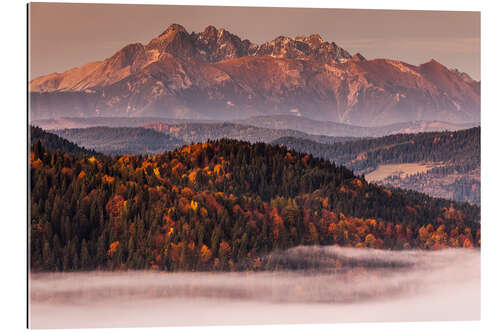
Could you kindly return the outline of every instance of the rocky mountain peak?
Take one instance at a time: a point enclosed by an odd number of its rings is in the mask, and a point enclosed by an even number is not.
[[[140,43],[134,43],[126,46],[119,51],[115,53],[112,57],[108,58],[107,63],[107,70],[119,70],[128,66],[134,67],[144,61],[146,57],[144,45]]]
[[[357,53],[351,58],[355,61],[366,61],[366,58],[362,55],[359,53]]]
[[[177,24],[172,24],[162,33],[157,37],[150,41],[150,43],[146,45],[146,50],[156,50],[161,54],[165,53],[169,53],[177,57],[189,58],[196,57],[196,53],[191,39],[185,28],[181,25]]]
[[[187,34],[187,32],[185,28],[181,25],[176,23],[172,24],[159,36],[167,35],[168,34],[181,32]]]
[[[433,58],[432,57],[429,61],[421,65],[421,66],[429,68],[433,68],[438,69],[445,68],[444,66],[435,59]]]
[[[30,82],[31,110],[35,118],[90,115],[99,116],[161,116],[203,119],[215,117],[219,119],[234,119],[249,115],[290,113],[321,120],[341,121],[367,125],[378,124],[387,119],[403,122],[412,120],[431,119],[465,122],[478,120],[480,110],[480,83],[461,73],[449,70],[435,60],[416,66],[386,59],[367,60],[360,54],[351,55],[333,42],[324,41],[318,34],[293,38],[281,36],[259,45],[241,39],[224,28],[208,26],[201,32],[188,33],[181,25],[173,24],[145,46],[139,43],[127,45],[111,57],[60,73],[37,78]]]
[[[325,42],[319,34],[313,34],[308,37],[298,36],[292,39],[292,38],[284,36],[280,36],[273,40],[262,44],[258,47],[253,55],[260,56],[270,56],[280,58],[307,58],[326,63],[335,63],[342,62],[346,59],[350,59],[351,55],[345,50],[339,47],[334,43]]]
[[[443,65],[433,58],[431,58],[428,62],[424,63],[419,66],[422,70],[430,74],[437,75],[441,75],[444,73],[450,73],[450,71]]]
[[[219,40],[220,39],[227,39],[235,35],[233,35],[229,32],[223,28],[219,28],[217,32]]]
[[[470,77],[467,73],[459,71],[458,69],[452,69],[453,72],[463,80],[468,83],[471,83],[476,82],[476,81]]]
[[[313,48],[316,48],[321,47],[319,46],[325,42],[319,34],[313,34],[303,40]]]
[[[206,27],[203,32],[205,34],[216,34],[218,29],[214,26],[212,25],[210,25]]]
[[[185,28],[179,24],[171,24],[164,32],[154,39],[146,46],[147,50],[155,49],[162,53],[166,52],[178,57],[193,58],[210,63],[247,56],[271,56],[277,58],[303,59],[310,58],[326,63],[338,63],[351,58],[349,53],[332,42],[327,42],[318,34],[312,34],[307,37],[300,36],[295,38],[291,38],[287,36],[281,36],[260,45],[253,44],[248,40],[242,40],[224,28],[218,28],[212,25],[207,26],[202,32],[188,34]]]
[[[218,29],[210,24],[200,33],[192,33],[191,37],[199,57],[205,61],[210,62],[216,62],[229,59],[236,58],[248,55],[248,50],[251,44],[249,41],[243,42],[238,36],[234,35],[225,29],[223,28]]]
[[[318,40],[322,42],[323,40],[323,39],[319,34],[315,33],[313,34],[311,34],[308,38],[311,40]]]

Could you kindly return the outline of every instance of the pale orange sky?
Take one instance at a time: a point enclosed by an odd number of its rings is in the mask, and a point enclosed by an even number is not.
[[[255,43],[261,43],[281,35],[293,37],[318,33],[326,40],[333,41],[352,54],[359,52],[369,59],[378,58],[387,58],[400,60],[417,65],[434,58],[449,68],[456,68],[469,74],[475,79],[480,79],[480,12],[357,10],[333,9],[218,7],[155,5],[66,4],[61,3],[31,3],[30,8],[30,54],[31,78],[55,72],[62,72],[73,67],[80,66],[91,61],[102,60],[110,56],[127,44],[137,42],[146,43],[162,32],[172,23],[179,23],[189,31],[202,31],[208,24],[224,28],[244,39],[248,39]]]

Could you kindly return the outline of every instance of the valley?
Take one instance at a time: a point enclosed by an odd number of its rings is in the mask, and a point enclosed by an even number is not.
[[[63,328],[122,327],[214,325],[252,325],[369,322],[384,322],[446,320],[478,320],[480,316],[480,252],[475,250],[407,251],[386,251],[324,247],[323,251],[348,259],[362,258],[366,261],[358,269],[351,271],[338,269],[324,272],[325,268],[300,271],[279,271],[228,273],[185,272],[181,273],[139,272],[38,273],[32,275],[31,325],[35,328]],[[408,268],[374,268],[369,264],[383,258],[413,265]],[[296,248],[289,251],[290,256],[296,259],[307,255],[308,250]]]

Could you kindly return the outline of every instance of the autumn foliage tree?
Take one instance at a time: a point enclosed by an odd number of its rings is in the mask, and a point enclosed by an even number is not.
[[[479,207],[431,198],[419,193],[394,189],[390,191],[356,177],[351,171],[327,161],[289,151],[283,147],[226,140],[200,144],[194,144],[168,153],[151,156],[76,156],[60,151],[46,150],[42,144],[34,144],[31,151],[30,190],[30,257],[32,270],[59,271],[105,269],[213,270],[262,269],[262,259],[272,251],[300,245],[333,245],[394,249],[414,248],[435,249],[446,247],[479,247],[480,241]]]

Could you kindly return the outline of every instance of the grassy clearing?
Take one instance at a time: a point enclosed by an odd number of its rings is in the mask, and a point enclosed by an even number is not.
[[[402,164],[388,164],[380,165],[373,171],[365,175],[365,179],[370,182],[379,181],[383,180],[388,177],[393,176],[398,176],[403,177],[410,176],[422,172],[426,172],[431,169],[443,165],[438,163],[404,163]]]

